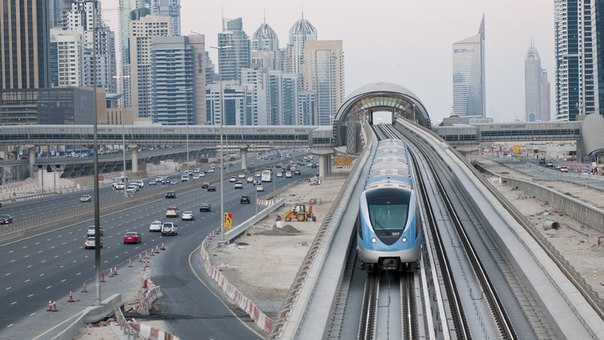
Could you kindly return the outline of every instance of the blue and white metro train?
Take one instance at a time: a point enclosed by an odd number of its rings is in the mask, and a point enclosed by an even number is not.
[[[373,270],[376,265],[383,270],[396,270],[403,271],[407,265],[416,262],[420,256],[420,246],[422,238],[422,232],[418,208],[417,197],[414,190],[413,179],[406,146],[402,140],[388,139],[379,142],[360,201],[360,209],[357,221],[357,244],[358,256],[362,264],[362,268],[369,271]]]

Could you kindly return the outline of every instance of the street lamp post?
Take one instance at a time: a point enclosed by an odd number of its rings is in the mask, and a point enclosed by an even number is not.
[[[96,51],[96,18],[97,0],[92,0],[93,22],[93,27],[92,31],[93,35],[93,42],[92,57],[93,63],[92,67],[93,75],[93,108],[94,116],[93,123],[94,167],[94,208],[95,242],[95,253],[96,289],[97,305],[101,305],[101,253],[100,244],[101,240],[100,235],[100,216],[99,191],[98,151],[97,130],[98,121],[97,112],[97,74],[96,70],[97,66]]]
[[[220,213],[221,224],[220,222],[221,230],[221,241],[224,241],[224,182],[224,160],[223,137],[223,129],[224,111],[223,76],[220,72],[220,209],[221,215]],[[209,46],[212,48],[219,50],[226,48],[230,48],[232,46]]]

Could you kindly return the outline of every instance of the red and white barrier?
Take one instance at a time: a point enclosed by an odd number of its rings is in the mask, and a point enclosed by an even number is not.
[[[240,292],[236,287],[229,283],[219,270],[212,266],[206,249],[211,239],[220,232],[219,226],[204,238],[200,252],[204,267],[207,273],[217,284],[228,298],[235,302],[240,309],[244,311],[249,315],[256,325],[260,327],[264,332],[268,334],[272,327],[272,320],[265,314],[249,299]]]

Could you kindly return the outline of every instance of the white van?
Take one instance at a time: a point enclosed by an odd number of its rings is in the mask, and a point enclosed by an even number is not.
[[[188,182],[189,180],[189,175],[187,174],[183,175],[181,177],[181,182]]]

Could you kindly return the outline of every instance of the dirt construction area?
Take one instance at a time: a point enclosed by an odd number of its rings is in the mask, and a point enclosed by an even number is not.
[[[547,203],[536,199],[529,193],[516,190],[509,185],[501,184],[498,177],[489,177],[490,182],[524,215],[531,221],[533,226],[547,239],[601,297],[604,297],[604,243],[598,245],[598,241],[604,239],[604,233],[589,228],[562,213]],[[536,180],[510,168],[488,159],[480,158],[479,161],[484,165],[497,173],[504,173],[508,176],[532,181],[564,194],[575,198],[600,209],[604,209],[604,192],[591,188],[563,181],[552,181]],[[560,228],[554,229],[545,226],[546,221],[558,222]]]
[[[322,180],[320,185],[312,185],[306,182],[300,183],[286,193],[281,194],[276,198],[285,198],[286,204],[280,210],[271,214],[229,245],[208,250],[211,256],[212,265],[221,271],[224,276],[245,295],[256,303],[260,309],[270,317],[275,317],[305,256],[320,226],[335,200],[339,192],[345,184],[348,174],[347,170],[331,174]],[[282,216],[297,203],[306,203],[307,209],[309,200],[316,202],[313,206],[313,213],[316,217],[316,221],[294,222],[277,221],[278,216]]]

